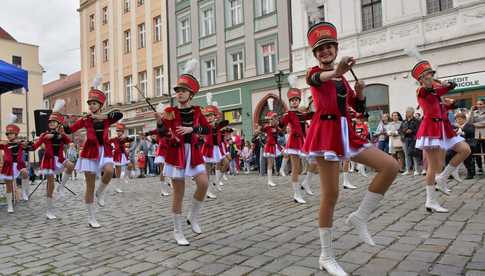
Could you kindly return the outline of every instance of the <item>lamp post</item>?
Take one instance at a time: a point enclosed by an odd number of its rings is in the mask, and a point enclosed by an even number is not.
[[[282,99],[281,94],[282,84],[284,73],[284,72],[280,70],[273,76],[275,76],[275,80],[277,85],[279,96],[280,105],[282,103]]]
[[[35,131],[31,131],[32,141],[35,139],[36,133]],[[33,153],[34,159],[34,165],[36,162],[35,154],[36,156],[35,152]]]

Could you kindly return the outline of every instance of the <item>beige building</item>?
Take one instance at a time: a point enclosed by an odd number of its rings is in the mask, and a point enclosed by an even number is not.
[[[108,95],[106,106],[108,110],[119,109],[124,113],[124,121],[127,125],[130,135],[140,130],[146,130],[156,126],[150,109],[135,87],[135,86],[150,99],[154,106],[163,99],[168,91],[168,83],[166,76],[167,60],[166,39],[166,0],[121,0],[117,1],[101,0],[80,0],[81,52],[81,95],[82,111],[88,110],[85,100],[96,75],[101,75],[103,80],[100,88]]]
[[[5,139],[5,127],[10,113],[17,115],[17,125],[21,128],[20,136],[31,138],[31,133],[35,131],[34,116],[34,110],[42,108],[42,101],[43,97],[42,88],[42,68],[39,62],[39,46],[19,42],[12,37],[8,32],[0,27],[0,59],[9,63],[14,64],[28,71],[28,81],[29,91],[26,93],[25,89],[19,89],[5,93],[0,96],[0,135],[1,139]]]

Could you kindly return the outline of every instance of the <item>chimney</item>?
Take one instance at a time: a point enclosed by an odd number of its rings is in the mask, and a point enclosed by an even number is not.
[[[60,75],[59,73],[59,79],[65,79],[67,76],[67,74],[65,74],[61,73]]]

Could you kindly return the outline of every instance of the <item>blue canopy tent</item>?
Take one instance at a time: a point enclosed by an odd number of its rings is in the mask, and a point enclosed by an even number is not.
[[[16,66],[0,60],[0,94],[20,88],[25,88],[28,92],[28,73],[27,71]]]

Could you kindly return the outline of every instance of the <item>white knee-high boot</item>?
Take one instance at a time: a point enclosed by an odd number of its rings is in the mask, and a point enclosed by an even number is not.
[[[319,228],[319,232],[321,244],[321,254],[319,258],[319,266],[321,270],[325,269],[330,275],[339,276],[346,276],[348,275],[338,263],[335,259],[335,255],[333,245],[332,236],[332,232],[333,232],[332,228],[327,227]]]
[[[106,189],[108,185],[108,184],[103,183],[101,179],[99,182],[98,188],[95,193],[97,202],[100,207],[104,207],[105,205],[105,197],[104,199]]]
[[[88,212],[88,225],[92,228],[98,228],[102,226],[97,222],[96,217],[96,212],[95,208],[96,208],[94,203],[86,203],[86,205]]]
[[[184,236],[182,223],[184,219],[181,214],[177,214],[173,213],[173,219],[174,229],[173,234],[176,241],[178,245],[185,246],[189,245],[189,244],[188,240]]]
[[[13,194],[12,192],[8,193],[7,191],[6,195],[6,199],[8,206],[7,211],[8,213],[12,213],[14,212],[13,203]]]
[[[47,197],[47,202],[46,217],[51,220],[54,219],[56,219],[56,217],[54,213],[54,207],[53,198]]]
[[[27,179],[22,178],[21,181],[22,198],[25,202],[26,201],[29,199],[29,181],[28,177]]]
[[[201,234],[202,233],[201,228],[199,222],[200,210],[202,206],[203,202],[204,201],[198,201],[197,199],[193,198],[192,199],[192,204],[191,208],[187,217],[187,221],[190,226],[191,224],[192,231],[197,234]]]
[[[347,223],[352,224],[357,230],[361,239],[366,243],[373,246],[376,245],[367,229],[367,222],[371,214],[383,197],[383,195],[367,191],[357,211],[353,212],[347,219]]]

